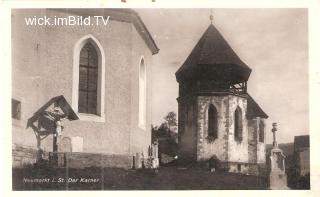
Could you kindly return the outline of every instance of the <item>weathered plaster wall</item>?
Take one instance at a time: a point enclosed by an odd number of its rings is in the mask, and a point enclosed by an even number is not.
[[[188,119],[190,111],[186,106],[193,106],[189,103],[184,103],[179,100],[179,133],[181,140],[179,146],[183,148],[185,154],[193,154],[192,149],[194,146],[194,139],[196,139],[197,155],[197,160],[206,160],[215,155],[222,161],[231,162],[228,166],[230,172],[237,172],[253,174],[257,174],[259,170],[257,166],[252,164],[261,163],[265,163],[265,143],[258,142],[258,128],[259,122],[264,120],[258,117],[254,119],[248,120],[246,116],[247,106],[247,99],[243,97],[231,95],[217,96],[197,96],[197,102],[196,131],[197,137],[195,137],[190,125],[192,119]],[[211,142],[207,139],[208,121],[208,109],[210,105],[214,105],[216,107],[218,114],[218,138]],[[243,125],[241,142],[235,141],[234,136],[234,113],[237,107],[240,107],[242,112],[242,121]],[[238,169],[240,166],[240,172]]]
[[[197,104],[195,99],[190,98],[190,99],[182,101],[180,102],[186,102],[183,104],[179,104],[179,111],[183,112],[184,115],[180,114],[179,119],[184,119],[184,124],[185,122],[183,129],[180,139],[179,144],[179,153],[181,158],[186,159],[190,159],[194,160],[196,159],[197,147],[197,134],[196,130],[197,124],[196,120],[197,118]],[[180,131],[181,127],[179,127],[179,133]],[[181,126],[181,121],[180,124]]]
[[[12,98],[21,101],[21,120],[13,120],[12,129],[13,129],[12,136],[13,140],[12,143],[28,145],[32,147],[36,147],[37,143],[34,132],[30,129],[26,130],[27,119],[31,117],[34,112],[32,109],[36,109],[40,106],[38,101],[41,100],[39,91],[29,91],[32,89],[40,89],[42,85],[39,79],[40,71],[44,62],[43,56],[45,55],[46,51],[40,51],[38,42],[45,39],[45,33],[44,26],[40,26],[36,27],[32,26],[27,27],[24,23],[24,17],[32,15],[29,13],[17,13],[12,10],[12,84]],[[44,11],[37,10],[33,13],[40,17],[45,15]],[[17,32],[25,32],[24,34]],[[33,99],[33,103],[29,101]]]
[[[131,112],[132,110],[131,119],[131,127],[132,129],[130,137],[130,153],[142,152],[147,156],[147,148],[151,143],[151,126],[152,108],[151,104],[152,90],[151,92],[152,84],[152,68],[153,64],[151,51],[147,47],[141,37],[135,29],[135,27],[131,25],[132,31],[132,49],[131,80]],[[146,96],[147,105],[146,110],[146,128],[139,127],[139,116],[138,118],[139,110],[139,68],[141,59],[143,57],[146,68],[147,87]]]
[[[21,120],[13,120],[13,143],[31,146],[36,148],[37,142],[32,128],[26,129],[27,120],[43,105],[53,97],[60,95],[64,95],[68,102],[72,103],[72,92],[73,50],[76,42],[84,36],[90,34],[94,36],[101,44],[105,53],[105,118],[103,122],[79,120],[70,122],[64,121],[63,137],[72,137],[77,136],[83,138],[83,152],[111,154],[133,154],[138,151],[146,151],[151,142],[150,119],[151,115],[150,89],[151,85],[151,53],[131,23],[109,20],[108,26],[26,26],[24,18],[29,16],[66,17],[66,13],[43,9],[12,11],[12,98],[19,100],[22,106]],[[138,128],[138,67],[142,55],[145,60],[147,68],[147,118],[147,126],[145,130]],[[47,151],[52,151],[52,135],[41,141],[41,147]]]
[[[187,120],[186,119],[186,104],[180,100],[178,98],[178,139],[179,151],[179,155],[182,155],[180,154],[181,150],[180,152],[182,142],[182,138],[184,134],[185,130],[185,125]]]
[[[257,135],[257,163],[264,164],[266,163],[266,145],[265,141],[266,137],[266,131],[264,126],[264,133],[263,131],[264,135],[264,142],[260,142],[259,139],[259,135]],[[265,123],[265,119],[261,118],[258,117],[259,121],[263,122],[265,124],[263,125],[267,125]],[[259,129],[258,125],[257,126]]]
[[[229,100],[228,96],[199,96],[198,99],[198,121],[197,119],[198,124],[197,131],[198,135],[197,158],[199,160],[204,160],[208,159],[214,155],[215,155],[221,160],[227,160],[228,158],[227,151],[228,153],[228,145],[227,147],[229,124],[229,113],[228,109],[229,105]],[[212,104],[216,107],[218,114],[218,138],[213,141],[214,142],[209,142],[207,138],[208,134],[208,107]]]
[[[248,148],[249,154],[249,162],[252,163],[256,163],[265,164],[266,161],[265,142],[260,142],[259,139],[260,132],[259,131],[260,128],[259,127],[260,122],[263,122],[265,125],[265,121],[263,118],[257,117],[256,118],[249,120],[248,121],[249,141],[249,150]],[[266,133],[264,128],[264,139],[266,139]]]
[[[256,163],[257,161],[257,141],[258,137],[257,135],[258,123],[257,118],[249,120],[248,121],[248,148],[249,160],[247,160],[251,163]]]
[[[228,159],[229,161],[238,162],[248,162],[248,124],[246,116],[247,103],[247,99],[246,98],[237,96],[230,95],[228,96],[229,100],[229,109],[228,107],[229,115],[229,131],[228,152]],[[242,113],[242,141],[240,142],[235,141],[234,136],[234,113],[238,105],[241,109]]]
[[[198,96],[198,107],[199,105],[198,114],[198,160],[203,160],[208,159],[214,154],[221,160],[225,161],[244,162],[248,162],[248,130],[246,116],[246,98],[235,96],[230,95],[226,96]],[[206,139],[207,135],[208,123],[208,108],[212,103],[216,108],[218,112],[218,138],[212,142],[210,142]],[[234,139],[234,112],[238,105],[242,109],[243,126],[243,140],[240,142],[236,142]]]

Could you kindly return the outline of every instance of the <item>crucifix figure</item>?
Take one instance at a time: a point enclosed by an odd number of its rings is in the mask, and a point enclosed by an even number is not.
[[[272,123],[272,127],[273,127],[271,131],[272,131],[273,135],[273,147],[275,148],[279,147],[278,146],[276,139],[277,124],[278,123]]]
[[[58,147],[57,142],[57,138],[61,136],[62,134],[63,127],[62,124],[62,120],[66,119],[67,116],[63,113],[61,113],[58,107],[54,107],[54,110],[52,111],[45,111],[48,113],[46,113],[55,124],[55,130],[53,136],[54,136],[53,141],[53,152],[57,152]]]

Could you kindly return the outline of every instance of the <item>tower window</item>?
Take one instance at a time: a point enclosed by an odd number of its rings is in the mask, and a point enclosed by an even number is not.
[[[217,116],[217,112],[216,108],[212,105],[210,105],[208,111],[208,138],[211,138],[213,140],[218,138],[218,127],[217,122],[218,124],[217,118],[218,120]]]
[[[259,142],[264,142],[264,125],[263,121],[260,120],[259,127]]]
[[[143,128],[147,127],[146,126],[146,86],[146,68],[145,63],[143,57],[140,62],[139,69],[139,126]]]
[[[89,42],[81,49],[80,55],[79,68],[79,85],[78,110],[80,113],[97,114],[97,103],[98,69],[98,55],[96,50],[94,46]]]
[[[235,109],[234,118],[234,137],[236,141],[242,141],[242,132],[243,128],[241,127],[243,127],[242,122],[242,112],[240,108],[241,107],[237,107],[236,111]]]

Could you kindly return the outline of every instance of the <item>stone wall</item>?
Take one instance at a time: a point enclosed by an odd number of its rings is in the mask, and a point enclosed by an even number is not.
[[[228,145],[228,161],[237,162],[243,162],[247,163],[248,161],[248,122],[246,117],[247,105],[247,99],[244,97],[230,95],[228,96],[229,102],[229,109],[228,107],[229,115],[229,133],[228,138],[229,136]],[[240,107],[242,112],[242,140],[241,142],[235,141],[234,134],[234,113],[237,107]]]
[[[248,154],[249,156],[248,161],[252,163],[256,163],[257,161],[257,143],[258,135],[257,137],[258,127],[258,121],[255,117],[255,119],[252,119],[248,120]]]
[[[190,114],[190,109],[193,106],[191,102],[182,102],[181,98],[178,99],[179,103],[179,147],[185,151],[184,154],[193,154],[192,149],[194,146],[194,139],[196,139],[197,155],[197,160],[200,161],[207,160],[215,155],[223,162],[227,162],[227,166],[230,172],[233,172],[256,175],[260,173],[259,164],[265,164],[265,142],[258,142],[258,126],[261,121],[265,121],[258,117],[254,119],[248,120],[246,115],[247,109],[247,98],[233,95],[213,95],[211,96],[197,96],[196,132],[197,136],[195,138],[192,128],[192,119],[187,119]],[[214,105],[217,110],[218,116],[218,138],[212,141],[207,138],[208,134],[208,109],[210,105]],[[240,107],[242,112],[242,141],[236,141],[234,137],[234,113],[237,107]]]
[[[249,154],[249,162],[257,163],[261,164],[265,164],[266,162],[266,153],[265,146],[266,146],[265,142],[260,142],[259,139],[259,126],[260,122],[263,122],[265,125],[265,121],[263,118],[257,117],[256,118],[248,120],[249,141],[249,150],[248,148]],[[266,133],[264,130],[264,141],[266,138]]]
[[[252,163],[234,162],[221,162],[221,168],[225,169],[229,172],[234,173],[238,173],[250,175],[261,176],[267,176],[266,169],[266,165],[261,165],[256,163]]]
[[[78,169],[89,167],[110,167],[130,169],[133,167],[133,156],[127,155],[110,155],[91,153],[57,153],[59,154],[58,158],[59,162],[58,162],[61,167],[77,168]],[[13,160],[12,167],[17,168],[26,167],[24,166],[36,164],[37,159],[37,151],[31,147],[18,145],[14,144],[12,148],[12,154]],[[43,158],[49,161],[49,155],[48,151],[43,153]]]
[[[257,138],[257,162],[260,164],[265,164],[266,162],[266,142],[265,144],[266,136],[266,132],[265,128],[267,127],[264,127],[264,142],[259,142],[259,135]],[[264,125],[266,125],[265,123],[265,119],[261,118],[257,118],[260,119],[258,120],[264,123]]]
[[[196,119],[197,121],[197,104],[195,98],[187,98],[179,101],[179,132],[182,131],[179,135],[179,153],[180,159],[195,160],[197,155],[197,135],[196,130],[197,124]]]
[[[197,127],[198,133],[198,160],[205,160],[210,158],[211,156],[216,155],[219,159],[223,161],[244,162],[248,162],[248,131],[246,115],[246,98],[238,96],[228,95],[224,96],[198,96],[198,123]],[[208,128],[208,109],[211,104],[215,106],[217,110],[218,114],[218,138],[211,142],[206,138],[208,136],[207,132]],[[234,110],[239,106],[242,112],[243,132],[243,137],[241,142],[236,142],[234,139]]]
[[[184,149],[189,146],[190,150],[194,145],[194,139],[196,139],[197,153],[197,160],[206,160],[215,155],[222,161],[243,162],[248,163],[248,124],[246,116],[247,102],[245,97],[230,95],[220,96],[197,96],[197,110],[196,119],[196,125],[193,123],[186,117],[182,121],[180,118],[179,127],[179,133],[183,123],[185,130],[181,134],[181,143],[180,147],[185,147]],[[208,128],[208,109],[210,105],[214,105],[218,113],[218,138],[212,141],[207,138],[208,134],[207,132]],[[240,107],[242,112],[243,132],[242,133],[243,137],[241,143],[234,140],[234,112],[238,106]],[[186,103],[183,105],[179,103],[179,114],[188,107],[192,107],[190,103]],[[195,130],[188,128],[192,128],[189,124],[194,124],[191,126],[196,126],[196,131],[197,135],[196,138],[192,135]],[[185,111],[183,116],[190,116],[190,111]]]
[[[89,167],[109,167],[122,168],[129,169],[133,167],[133,156],[123,155],[106,155],[102,154],[84,153],[66,153],[66,166],[70,168],[75,168],[79,169]]]
[[[228,158],[227,151],[228,153],[228,145],[229,121],[229,114],[228,107],[229,105],[228,96],[198,96],[198,116],[197,123],[198,123],[197,127],[198,139],[197,144],[197,160],[206,160],[215,155],[222,161],[226,161]],[[218,116],[218,138],[211,142],[207,139],[208,133],[208,109],[211,104],[214,105],[217,110]]]
[[[230,163],[229,166],[229,172],[237,173],[248,174],[249,174],[250,170],[248,169],[250,169],[250,165],[249,164],[241,163]]]
[[[37,150],[32,147],[26,146],[22,146],[17,144],[13,144],[12,149],[12,166],[17,168],[26,166],[27,165],[31,165],[35,163],[37,159]]]

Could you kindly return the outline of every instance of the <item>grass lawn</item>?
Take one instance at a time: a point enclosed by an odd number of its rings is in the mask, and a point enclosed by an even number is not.
[[[13,190],[204,190],[227,189],[267,189],[266,183],[266,179],[261,177],[219,172],[213,173],[203,169],[191,168],[179,168],[175,166],[169,166],[165,167],[161,167],[157,174],[153,171],[143,170],[129,170],[109,168],[66,169],[62,168],[58,169],[48,168],[37,169],[32,167],[21,169],[13,169]]]

